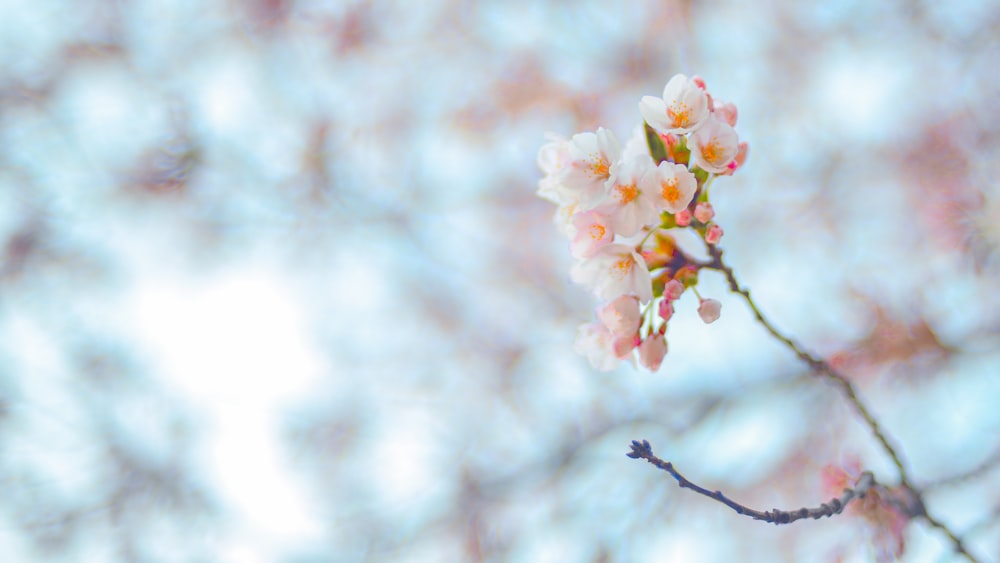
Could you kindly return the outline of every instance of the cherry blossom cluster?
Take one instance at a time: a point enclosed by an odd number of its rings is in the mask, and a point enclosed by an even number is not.
[[[644,96],[638,106],[644,122],[622,148],[611,130],[578,133],[568,139],[551,134],[538,152],[538,164],[544,175],[538,186],[538,195],[557,204],[555,224],[570,241],[570,251],[576,262],[571,271],[572,280],[589,288],[602,303],[596,310],[596,321],[580,326],[575,347],[596,369],[611,370],[622,360],[636,360],[649,371],[658,370],[667,352],[666,330],[676,302],[690,288],[699,300],[698,313],[706,324],[719,319],[721,305],[717,300],[702,298],[696,288],[700,264],[679,249],[671,229],[692,229],[708,245],[717,245],[723,234],[709,199],[709,188],[716,177],[733,174],[746,160],[748,147],[736,134],[737,109],[734,104],[715,101],[700,78],[677,74],[666,84],[662,97]]]

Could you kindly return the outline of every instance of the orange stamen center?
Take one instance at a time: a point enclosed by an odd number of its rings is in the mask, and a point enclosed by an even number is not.
[[[685,103],[675,100],[669,107],[668,105],[666,112],[674,128],[685,128],[689,126],[690,122],[690,110]]]
[[[661,195],[664,200],[674,205],[681,197],[681,193],[678,187],[678,178],[672,178],[661,183]]]
[[[588,167],[593,177],[606,179],[609,177],[610,163],[599,155],[594,155],[590,160]]]
[[[708,162],[717,165],[719,160],[723,157],[721,147],[713,140],[702,147],[702,157]]]
[[[631,257],[624,257],[615,263],[612,268],[612,275],[618,279],[624,279],[632,270],[634,266],[634,263]]]
[[[636,185],[634,184],[622,185],[615,185],[615,193],[620,204],[626,204],[635,200],[638,195],[638,191]]]

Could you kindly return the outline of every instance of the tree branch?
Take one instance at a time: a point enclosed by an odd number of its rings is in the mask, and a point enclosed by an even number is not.
[[[678,483],[679,487],[689,489],[729,507],[739,514],[761,521],[778,525],[791,523],[805,518],[818,519],[840,514],[851,501],[857,498],[862,498],[876,485],[872,473],[868,472],[863,473],[855,489],[844,489],[841,497],[833,499],[815,508],[804,508],[788,511],[775,508],[768,511],[760,511],[741,504],[727,497],[720,491],[710,491],[688,480],[675,469],[672,464],[655,456],[648,441],[633,440],[631,444],[631,452],[625,455],[634,459],[644,459],[658,468],[670,474]]]
[[[771,335],[784,344],[817,375],[834,384],[848,400],[864,420],[870,431],[897,468],[901,486],[911,495],[915,510],[914,517],[922,517],[933,527],[942,531],[951,541],[956,552],[975,562],[976,558],[968,552],[961,538],[951,531],[949,527],[929,514],[926,510],[921,491],[913,485],[901,455],[892,444],[867,406],[861,399],[853,383],[824,360],[802,348],[799,344],[781,332],[765,317],[751,297],[749,289],[742,287],[736,278],[734,271],[723,259],[723,250],[715,245],[706,245],[712,260],[706,263],[699,263],[701,267],[716,270],[724,274],[731,291],[742,296],[759,322]]]
[[[762,313],[752,298],[748,289],[740,286],[733,269],[724,262],[722,248],[709,244],[708,249],[713,260],[703,267],[723,272],[732,291],[742,296],[759,322],[769,333],[788,347],[816,374],[823,377],[837,386],[865,421],[869,429],[884,450],[892,460],[898,471],[902,486],[912,489],[908,471],[901,456],[882,431],[878,422],[860,398],[853,383],[824,360],[803,349],[799,344],[778,330]]]

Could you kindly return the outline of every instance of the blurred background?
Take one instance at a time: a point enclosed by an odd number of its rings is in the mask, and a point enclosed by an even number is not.
[[[899,476],[845,401],[766,334],[715,273],[702,276],[701,294],[723,301],[723,319],[706,327],[686,294],[668,333],[670,353],[656,375],[629,367],[598,374],[572,349],[577,325],[591,320],[593,298],[569,281],[569,247],[550,221],[555,207],[537,197],[536,153],[548,131],[565,135],[606,126],[624,140],[639,122],[637,103],[679,72],[703,76],[715,98],[738,104],[740,137],[752,147],[746,168],[715,183],[713,197],[728,259],[774,323],[848,372],[900,450],[929,505],[982,559],[1000,559],[1000,133],[1000,5],[990,1],[839,2],[821,7],[790,1],[505,2],[297,0],[0,0],[0,561],[444,562],[449,561],[871,561],[876,555],[863,521],[846,516],[779,527],[754,522],[676,485],[649,465],[625,458],[630,440],[644,438],[692,480],[761,509],[819,505],[822,467],[855,458],[889,485]],[[950,561],[950,545],[941,533],[915,521],[907,528],[905,561]]]

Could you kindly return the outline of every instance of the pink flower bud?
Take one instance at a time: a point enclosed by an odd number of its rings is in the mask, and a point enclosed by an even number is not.
[[[731,126],[735,127],[738,116],[738,112],[735,104],[729,103],[716,104],[714,111],[715,115]]]
[[[672,301],[666,299],[666,298],[660,301],[658,311],[659,316],[666,322],[670,320],[674,313],[674,309]]]
[[[703,223],[707,223],[715,216],[713,206],[708,202],[701,202],[697,204],[694,213],[694,217],[699,221]]]
[[[748,142],[743,141],[738,144],[738,153],[735,159],[738,168],[744,165],[746,161],[748,156],[749,148]]]
[[[680,298],[685,289],[683,284],[680,280],[673,279],[666,283],[663,290],[663,298],[670,301],[674,301]]]
[[[638,332],[632,335],[619,337],[614,337],[612,341],[612,346],[613,352],[617,358],[622,359],[638,346],[641,341]]]
[[[706,84],[703,78],[697,75],[692,76],[691,80],[696,86],[702,90],[706,90]]]
[[[639,360],[641,365],[650,371],[657,371],[659,368],[667,352],[667,344],[663,335],[659,333],[653,333],[646,338],[638,347]]]
[[[711,324],[720,318],[721,314],[721,303],[714,299],[701,299],[698,309],[698,313],[702,320],[707,324]]]
[[[716,224],[710,224],[706,231],[705,237],[705,241],[709,244],[717,244],[721,238],[723,234],[723,229]]]
[[[672,133],[658,133],[660,139],[664,142],[665,148],[669,151],[678,145],[679,141],[678,136]]]
[[[692,216],[690,210],[684,209],[674,214],[675,221],[677,225],[681,227],[685,227],[689,225],[691,221]]]
[[[727,175],[731,176],[734,172],[744,165],[748,157],[749,147],[747,142],[740,142],[738,145],[738,151],[736,157],[727,165],[726,170],[720,173],[720,175]]]

